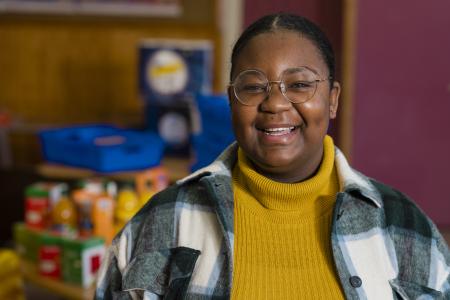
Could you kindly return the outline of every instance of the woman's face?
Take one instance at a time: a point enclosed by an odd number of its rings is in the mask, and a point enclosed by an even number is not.
[[[313,175],[321,162],[323,150],[323,139],[327,132],[330,119],[335,118],[340,90],[339,84],[335,82],[330,90],[329,79],[318,83],[316,92],[312,98],[301,104],[294,104],[285,99],[277,84],[272,84],[271,92],[269,97],[256,106],[246,106],[237,101],[231,86],[228,91],[231,104],[233,125],[236,138],[238,143],[259,172],[272,179],[282,182],[296,182],[301,181]],[[286,69],[304,66],[317,72],[317,79],[328,78],[330,74],[326,65],[315,45],[308,39],[293,31],[276,31],[257,35],[252,38],[237,57],[234,63],[233,79],[244,70],[255,69],[265,73],[269,81],[279,80],[281,74]],[[283,131],[282,128],[291,128]]]

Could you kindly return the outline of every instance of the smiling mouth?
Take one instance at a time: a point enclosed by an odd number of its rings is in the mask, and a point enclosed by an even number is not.
[[[298,128],[300,126],[291,126],[289,127],[268,128],[258,128],[258,130],[262,131],[265,135],[276,136],[285,135],[290,133]]]

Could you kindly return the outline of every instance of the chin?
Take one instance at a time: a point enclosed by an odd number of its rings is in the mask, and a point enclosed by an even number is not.
[[[279,157],[272,159],[266,159],[268,158],[258,160],[257,165],[258,165],[260,169],[273,173],[281,173],[288,172],[292,167],[294,163],[292,159],[288,159],[288,158],[284,159]]]

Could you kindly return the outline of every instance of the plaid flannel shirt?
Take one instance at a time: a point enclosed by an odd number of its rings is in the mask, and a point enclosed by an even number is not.
[[[228,299],[231,293],[233,260],[233,197],[231,173],[236,160],[237,145],[233,144],[211,165],[194,173],[153,197],[124,228],[114,240],[105,257],[99,274],[95,298],[103,299]],[[400,192],[366,177],[351,168],[341,152],[336,148],[335,160],[340,186],[334,209],[331,234],[332,250],[339,281],[347,299],[450,299],[450,256],[448,247],[433,223],[413,202]]]

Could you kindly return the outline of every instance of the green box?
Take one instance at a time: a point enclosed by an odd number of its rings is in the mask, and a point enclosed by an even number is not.
[[[95,237],[85,239],[63,239],[62,271],[63,281],[80,285],[84,287],[88,287],[92,285],[95,280],[97,272],[99,268],[105,252],[105,244],[103,239]]]
[[[23,222],[17,222],[19,223],[14,223],[13,228],[13,235],[16,247],[16,249],[20,256],[32,262],[38,263],[39,249],[42,242],[42,236],[43,232],[28,228]]]

